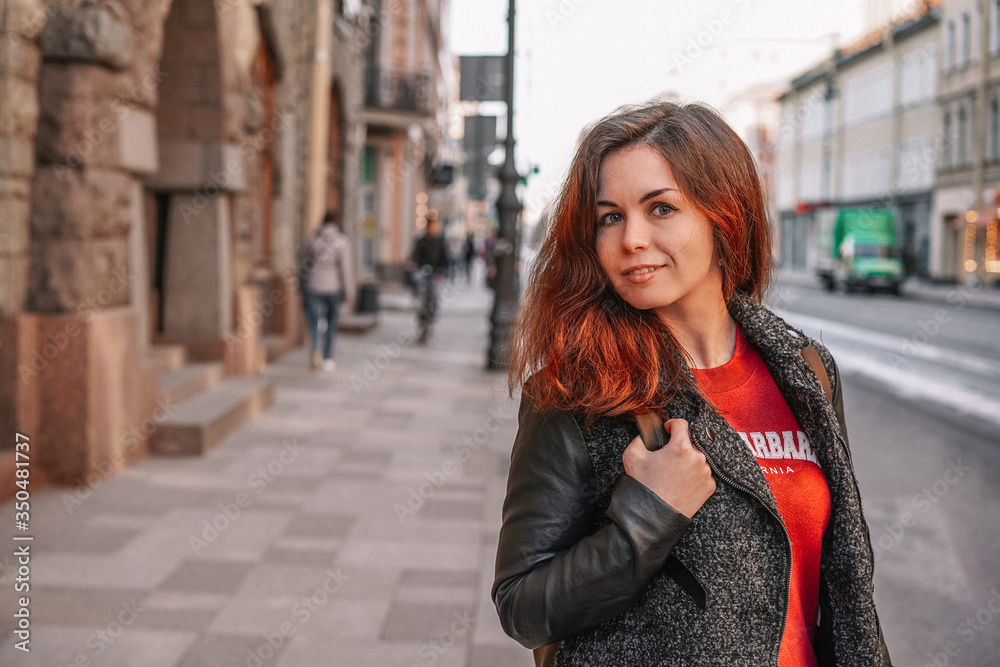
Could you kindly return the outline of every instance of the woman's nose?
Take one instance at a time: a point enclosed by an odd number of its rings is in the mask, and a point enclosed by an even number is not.
[[[622,241],[624,249],[628,252],[634,252],[645,249],[649,246],[650,239],[649,234],[649,226],[645,220],[640,216],[629,216],[623,223],[623,234]]]

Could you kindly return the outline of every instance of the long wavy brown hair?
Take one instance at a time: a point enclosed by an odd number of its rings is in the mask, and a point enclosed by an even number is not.
[[[715,111],[701,104],[658,103],[635,107],[625,107],[591,125],[584,133],[553,211],[551,226],[532,271],[512,338],[509,382],[512,393],[520,386],[540,411],[563,409],[584,413],[588,422],[599,415],[625,415],[657,408],[686,386],[698,391],[689,375],[682,372],[683,353],[666,325],[651,310],[636,310],[617,295],[600,265],[596,249],[597,197],[601,164],[609,153],[634,146],[648,146],[663,156],[685,198],[712,223],[723,280],[723,297],[727,302],[737,294],[760,302],[769,284],[772,266],[770,233],[763,192],[755,162],[747,146]]]

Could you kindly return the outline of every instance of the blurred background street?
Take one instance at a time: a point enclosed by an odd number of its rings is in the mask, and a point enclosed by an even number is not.
[[[476,667],[531,665],[530,653],[502,634],[489,594],[510,447],[516,427],[516,399],[507,398],[502,375],[482,371],[491,293],[479,284],[465,285],[443,290],[443,311],[436,334],[425,347],[415,344],[415,316],[406,292],[388,292],[378,328],[366,334],[341,336],[338,369],[328,374],[309,371],[304,347],[269,365],[262,375],[275,383],[274,404],[253,421],[239,428],[201,458],[147,458],[93,487],[82,490],[49,488],[33,496],[35,552],[31,567],[33,633],[30,656],[13,648],[15,556],[3,556],[2,665],[224,666],[449,665]],[[825,295],[817,286],[796,284],[793,275],[773,290],[770,303],[829,344],[844,370],[846,407],[854,459],[876,550],[876,598],[896,664],[921,664],[951,641],[963,649],[949,664],[992,666],[1000,650],[1000,618],[986,617],[1000,567],[1000,524],[990,519],[1000,508],[1000,466],[995,453],[997,420],[960,412],[949,395],[983,380],[960,368],[940,378],[901,362],[900,373],[914,372],[910,386],[879,379],[886,352],[826,333],[843,330],[906,337],[905,322],[918,321],[942,306],[948,292],[898,303],[898,321],[858,319],[855,297]],[[962,338],[1000,325],[998,307],[955,310],[955,328],[942,331],[935,350],[966,354]],[[937,398],[920,393],[925,382],[939,388]],[[899,520],[907,512],[915,518],[904,527]]]
[[[717,0],[697,4],[563,0],[520,4],[505,0],[0,0],[0,526],[0,664],[48,667],[530,665],[530,653],[503,635],[489,593],[517,403],[505,390],[503,370],[510,324],[581,128],[625,103],[704,101],[718,109],[754,153],[767,192],[778,278],[767,304],[832,350],[843,373],[851,444],[876,554],[876,599],[895,665],[989,667],[1000,664],[1000,225],[1000,4],[986,0],[816,2]],[[311,359],[303,298],[309,242],[325,217],[341,226],[353,300],[340,309],[334,360]],[[449,267],[430,341],[419,345],[412,251],[436,220]]]

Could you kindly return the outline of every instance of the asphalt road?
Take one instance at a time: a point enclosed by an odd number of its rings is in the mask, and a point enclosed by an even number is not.
[[[793,324],[816,336],[820,332],[838,361],[844,376],[845,405],[850,441],[876,556],[876,600],[894,665],[994,667],[1000,663],[1000,424],[1000,375],[995,364],[1000,355],[1000,313],[880,295],[831,294],[806,287],[778,287],[770,302]]]

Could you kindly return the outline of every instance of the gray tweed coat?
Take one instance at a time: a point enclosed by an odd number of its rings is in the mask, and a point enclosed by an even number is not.
[[[693,393],[664,407],[663,415],[688,419],[691,441],[707,454],[718,489],[690,520],[676,512],[648,489],[623,473],[622,452],[638,431],[633,422],[600,417],[588,428],[570,413],[540,414],[523,400],[505,502],[493,595],[504,630],[529,649],[565,639],[555,665],[643,666],[716,665],[756,667],[777,664],[786,611],[791,556],[790,543],[770,488],[751,452],[725,420],[701,397]],[[881,631],[873,599],[873,553],[843,424],[841,389],[836,367],[828,351],[760,305],[735,297],[728,306],[745,339],[757,350],[813,446],[830,486],[832,510],[822,547],[820,591],[822,619],[813,643],[820,666],[854,667],[890,664],[880,648]],[[810,341],[818,349],[835,391],[834,406],[827,399],[815,374],[799,354]]]

